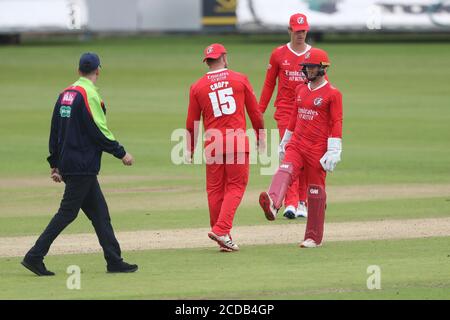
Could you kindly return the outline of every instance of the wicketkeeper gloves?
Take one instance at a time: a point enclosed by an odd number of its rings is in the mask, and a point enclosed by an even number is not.
[[[324,170],[328,172],[333,172],[337,164],[337,163],[341,161],[342,143],[342,139],[338,138],[328,138],[328,144],[327,151],[324,155],[320,160],[320,162]]]

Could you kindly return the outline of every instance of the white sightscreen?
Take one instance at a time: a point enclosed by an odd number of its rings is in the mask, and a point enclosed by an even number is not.
[[[450,0],[443,1],[425,0],[239,0],[237,10],[238,27],[244,30],[248,29],[255,30],[261,29],[286,30],[290,15],[297,12],[306,14],[312,30],[321,31],[330,31],[334,30],[349,31],[384,30],[434,31],[450,31]]]
[[[6,32],[11,31],[58,31],[82,29],[86,25],[87,19],[86,5],[84,0],[74,0],[70,1],[66,0],[0,0],[0,31]]]

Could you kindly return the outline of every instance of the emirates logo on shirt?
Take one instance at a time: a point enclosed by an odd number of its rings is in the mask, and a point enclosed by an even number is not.
[[[323,101],[323,98],[321,97],[317,97],[319,98],[315,98],[314,101],[314,105],[317,107],[321,106]]]

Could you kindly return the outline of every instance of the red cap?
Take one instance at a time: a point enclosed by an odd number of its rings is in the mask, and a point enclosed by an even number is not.
[[[216,43],[208,46],[204,51],[204,57],[203,62],[207,59],[218,59],[222,54],[227,53],[225,47],[221,44]]]
[[[290,19],[289,25],[293,32],[304,30],[308,31],[309,29],[309,25],[307,19],[307,17],[303,14],[298,13],[291,16]]]
[[[306,53],[305,54],[304,59],[301,65],[315,65],[328,66],[331,64],[328,57],[327,53],[323,50],[318,48],[312,48]]]

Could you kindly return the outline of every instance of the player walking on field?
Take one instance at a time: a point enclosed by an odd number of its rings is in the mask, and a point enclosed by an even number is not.
[[[273,178],[268,192],[261,192],[259,202],[268,220],[274,220],[289,187],[298,179],[299,173],[303,168],[308,184],[308,217],[304,241],[299,245],[303,248],[313,248],[321,245],[322,241],[325,216],[326,202],[325,180],[327,171],[332,172],[339,161],[342,149],[342,125],[343,117],[341,92],[327,81],[325,76],[326,70],[330,63],[326,52],[320,49],[313,48],[305,56],[302,66],[309,83],[298,86],[295,91],[295,109],[291,116],[288,127],[280,144],[280,157],[283,161]]]
[[[47,158],[51,168],[51,178],[56,182],[65,182],[65,190],[59,209],[35,244],[27,253],[22,262],[25,267],[39,276],[51,276],[55,274],[48,270],[43,262],[53,242],[66,227],[75,220],[81,208],[92,223],[104,253],[104,257],[107,262],[107,271],[111,273],[134,272],[138,269],[138,265],[125,263],[121,256],[121,249],[114,233],[108,208],[97,178],[100,169],[102,152],[107,152],[122,160],[123,165],[129,166],[133,164],[134,159],[115,138],[107,126],[106,117],[106,109],[95,85],[100,75],[100,59],[95,53],[86,53],[81,56],[79,63],[79,69],[80,79],[61,93],[58,98],[53,111],[49,143],[50,156]]]
[[[230,234],[232,227],[234,216],[243,196],[247,185],[249,172],[249,141],[245,132],[246,128],[245,110],[249,116],[257,137],[258,145],[264,144],[264,136],[259,132],[264,128],[263,117],[258,108],[258,104],[252,88],[247,77],[243,74],[227,69],[227,52],[222,44],[213,44],[204,49],[204,61],[208,65],[209,71],[191,86],[186,126],[188,133],[188,161],[191,162],[197,139],[196,123],[202,118],[205,131],[206,183],[211,229],[207,236],[219,244],[221,251],[230,252],[239,250],[238,245],[234,243]]]
[[[274,88],[278,78],[278,87],[275,105],[276,110],[274,114],[281,140],[289,123],[290,116],[293,110],[295,94],[295,89],[298,85],[307,81],[306,78],[299,68],[304,59],[305,55],[311,48],[305,41],[309,27],[306,16],[302,14],[298,13],[290,16],[289,28],[290,42],[273,50],[268,67],[264,84],[259,103],[261,112],[265,112],[273,94]],[[285,207],[284,216],[289,219],[294,219],[297,217],[307,217],[306,196],[306,182],[303,170],[299,173],[299,180],[293,182],[292,186],[288,189],[285,200]]]

